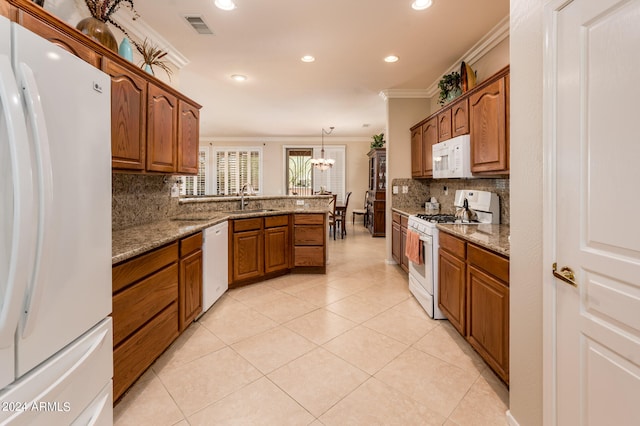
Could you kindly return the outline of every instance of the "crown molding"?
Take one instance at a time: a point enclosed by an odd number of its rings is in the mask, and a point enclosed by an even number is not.
[[[385,101],[392,98],[430,98],[428,91],[425,89],[386,89],[379,92],[379,96]]]
[[[476,62],[500,43],[509,37],[510,25],[509,15],[507,15],[470,49],[461,57],[446,71],[442,74],[448,74],[459,69],[461,61],[464,61],[470,65]],[[426,90],[428,97],[432,97],[439,93],[438,83],[441,79],[436,79]]]
[[[130,35],[135,37],[140,40],[148,39],[159,48],[167,53],[166,59],[173,64],[176,68],[180,69],[187,65],[190,61],[183,55],[162,36],[150,26],[141,18],[133,19],[133,16],[129,13],[118,10],[113,15],[113,19],[127,31]]]
[[[298,137],[292,136],[255,136],[239,137],[207,136],[200,138],[200,143],[214,144],[219,145],[227,143],[235,143],[239,142],[259,144],[274,143],[295,144],[315,142],[319,143],[321,140],[321,136],[302,136]],[[330,138],[325,138],[325,145],[334,145],[343,143],[366,142],[371,142],[371,137],[332,137]],[[326,139],[330,139],[329,143]]]

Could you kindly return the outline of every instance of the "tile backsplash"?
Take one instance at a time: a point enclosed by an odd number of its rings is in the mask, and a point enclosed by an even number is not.
[[[442,213],[455,213],[453,205],[456,190],[463,189],[473,189],[493,192],[497,194],[500,202],[500,224],[510,224],[510,213],[509,206],[510,202],[509,191],[509,178],[503,178],[490,179],[482,178],[478,179],[447,179],[429,180],[407,179],[394,179],[391,185],[397,185],[401,188],[402,184],[409,186],[409,193],[405,194],[400,193],[392,195],[392,206],[397,208],[410,207],[420,207],[431,197],[435,197],[440,204]]]

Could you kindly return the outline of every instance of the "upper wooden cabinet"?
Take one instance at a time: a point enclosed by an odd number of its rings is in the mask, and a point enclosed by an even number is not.
[[[422,145],[422,126],[417,126],[411,130],[411,169],[412,177],[421,177],[422,175],[423,164]]]
[[[178,109],[178,99],[167,91],[153,84],[149,84],[148,91],[147,136],[147,144],[146,167],[148,171],[152,171],[172,173],[177,171],[177,131]]]
[[[111,116],[112,124],[111,128],[112,146],[112,167],[116,169],[145,170],[146,121],[147,95],[147,81],[136,74],[131,72],[112,60],[105,58],[103,62],[103,70],[111,76]]]
[[[181,99],[178,102],[178,138],[177,157],[178,163],[177,172],[183,174],[198,174],[199,144],[199,108]]]
[[[411,128],[411,153],[412,177],[432,178],[432,145],[460,135],[470,134],[471,156],[471,172],[480,176],[505,175],[509,173],[509,67],[507,66],[476,87],[464,94],[450,105],[434,113]],[[422,138],[422,144],[418,144],[417,139],[420,134]],[[422,170],[418,172],[418,165],[422,165]]]
[[[438,139],[438,142],[441,142],[450,139],[452,134],[451,129],[451,109],[449,108],[437,114]]]
[[[469,122],[468,99],[466,98],[462,100],[455,103],[451,108],[451,133],[452,137],[463,135],[469,133]]]
[[[507,172],[509,168],[508,159],[507,119],[506,102],[506,89],[505,78],[500,78],[472,94],[469,100],[470,116],[471,151],[471,173],[486,173]]]
[[[432,148],[434,144],[438,143],[438,122],[436,116],[422,125],[422,177],[432,177],[433,165],[433,159]]]
[[[0,0],[0,15],[5,16],[107,73],[112,77],[112,168],[116,171],[193,174],[198,172],[199,114],[200,106],[173,88],[129,62],[32,2],[25,0]]]

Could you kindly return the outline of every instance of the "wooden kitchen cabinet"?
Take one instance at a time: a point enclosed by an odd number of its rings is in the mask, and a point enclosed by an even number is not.
[[[231,226],[232,232],[230,234],[231,241],[230,258],[230,288],[239,282],[261,278],[264,274],[264,237],[263,218],[252,218],[250,219],[237,219],[232,221]]]
[[[108,58],[104,58],[102,70],[111,76],[111,123],[112,169],[143,171],[145,168],[146,130],[147,106],[147,81],[143,78]]]
[[[433,159],[432,146],[438,142],[438,124],[437,117],[433,117],[422,125],[422,172],[421,177],[432,177],[433,173]]]
[[[376,237],[385,236],[386,218],[386,149],[382,148],[373,149],[368,153],[369,161],[369,188],[367,197],[368,227],[372,236]]]
[[[198,175],[199,151],[199,107],[179,98],[178,103],[178,125],[177,172],[183,174]]]
[[[472,94],[469,99],[471,147],[471,172],[477,174],[492,174],[505,173],[509,172],[508,147],[507,110],[506,87],[505,78],[501,77]]]
[[[451,132],[452,137],[456,137],[462,135],[470,133],[469,126],[469,119],[468,102],[468,98],[464,98],[454,104],[451,108]]]
[[[506,383],[509,379],[509,289],[508,284],[509,260],[469,243],[468,255],[467,288],[467,340]]]
[[[147,140],[146,169],[150,171],[172,173],[177,171],[177,131],[178,109],[178,101],[177,97],[160,87],[150,83],[148,87],[147,126]]]
[[[291,262],[291,253],[289,215],[281,215],[277,216],[271,216],[265,217],[265,274],[289,270]]]
[[[118,399],[170,344],[179,334],[178,300],[179,296],[179,243],[175,242],[116,265],[112,268],[112,310],[114,341],[114,400]]]
[[[408,272],[408,265],[409,267],[408,259],[405,253],[408,218],[407,216],[394,211],[392,214],[392,257],[405,272]]]
[[[202,233],[201,232],[192,236],[184,238],[180,241],[180,264],[179,287],[179,326],[180,332],[184,331],[195,319],[202,311],[203,264],[202,241],[203,243]]]
[[[326,214],[316,213],[296,213],[293,220],[294,224],[294,266],[298,271],[309,272],[319,272],[324,273],[326,266]]]
[[[422,132],[422,128],[423,127],[419,126],[411,129],[411,171],[412,177],[423,177],[423,153]]]
[[[438,281],[439,287],[438,306],[447,317],[452,325],[464,336],[466,335],[466,310],[466,266],[465,261],[466,243],[462,240],[445,233],[440,233],[440,245],[438,261],[439,273]]]
[[[438,143],[449,139],[452,137],[452,128],[451,121],[452,113],[451,108],[448,108],[437,114],[438,139]]]

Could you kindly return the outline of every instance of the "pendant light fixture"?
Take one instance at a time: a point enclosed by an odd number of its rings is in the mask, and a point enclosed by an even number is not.
[[[334,165],[335,161],[334,159],[325,159],[324,142],[324,134],[328,135],[331,134],[335,127],[331,126],[328,132],[322,127],[322,133],[321,138],[322,142],[321,153],[320,158],[312,159],[311,158],[311,162],[315,168],[319,169],[320,171],[324,171],[330,168]]]

